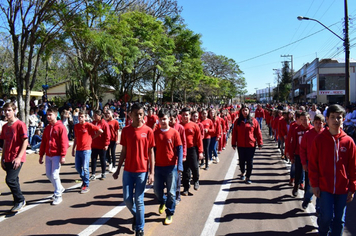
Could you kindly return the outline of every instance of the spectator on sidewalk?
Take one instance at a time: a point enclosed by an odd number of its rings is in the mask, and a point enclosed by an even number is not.
[[[69,144],[68,138],[67,131],[61,121],[57,121],[57,108],[53,107],[49,107],[46,114],[49,125],[44,129],[43,140],[40,144],[39,163],[43,165],[43,156],[46,155],[45,163],[46,171],[46,175],[52,184],[54,188],[53,202],[51,203],[54,205],[59,205],[62,201],[62,194],[65,190],[61,183],[60,174],[59,176],[61,164],[65,164],[65,158]]]
[[[27,128],[25,123],[16,118],[15,114],[17,109],[16,105],[12,102],[4,104],[4,109],[5,115],[8,121],[2,128],[0,139],[4,139],[3,150],[1,160],[1,166],[6,173],[6,183],[10,189],[13,196],[14,201],[14,205],[11,210],[11,212],[17,212],[21,210],[27,204],[20,188],[19,177],[18,177],[23,164],[26,160],[26,150],[28,143]]]
[[[133,216],[132,225],[132,230],[136,230],[136,236],[144,235],[144,226],[145,222],[144,215],[144,192],[146,183],[152,184],[154,179],[154,168],[155,164],[153,154],[153,147],[155,146],[153,130],[143,123],[144,115],[144,110],[141,104],[136,103],[131,108],[130,115],[132,119],[132,124],[123,128],[121,135],[121,139],[120,143],[122,146],[121,154],[117,170],[113,175],[113,179],[117,179],[120,173],[121,168],[124,162],[125,163],[122,181],[123,185],[123,196],[125,204]]]
[[[34,152],[35,150],[37,154],[39,152],[37,152],[40,147],[42,140],[41,130],[37,128],[35,131],[35,133],[32,139],[31,148]]]
[[[344,229],[346,209],[347,204],[353,200],[356,186],[356,147],[354,141],[341,129],[345,115],[345,110],[339,105],[332,105],[328,107],[326,119],[329,128],[324,129],[324,131],[316,137],[313,143],[308,167],[310,184],[313,190],[314,195],[319,198],[320,212],[318,218],[319,236],[334,235],[342,235]]]

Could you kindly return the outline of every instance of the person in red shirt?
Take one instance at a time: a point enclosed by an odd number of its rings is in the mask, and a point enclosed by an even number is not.
[[[123,189],[123,197],[125,204],[133,216],[132,225],[132,230],[136,230],[136,235],[143,235],[145,221],[144,216],[145,209],[144,208],[144,192],[146,183],[152,184],[154,180],[154,170],[155,164],[153,154],[153,147],[155,146],[154,135],[152,129],[143,123],[144,115],[144,110],[141,104],[135,103],[131,108],[130,115],[132,119],[132,124],[123,128],[121,135],[120,143],[122,147],[120,158],[117,169],[113,176],[114,179],[118,179],[122,165],[125,162],[124,170],[122,179]]]
[[[325,120],[324,116],[320,114],[316,114],[313,121],[314,128],[313,128],[309,130],[303,135],[300,146],[300,157],[303,168],[305,172],[305,188],[304,197],[302,205],[302,209],[306,209],[311,201],[313,193],[310,187],[308,173],[308,159],[310,156],[313,142],[316,136],[322,132],[324,130]],[[317,201],[317,205],[316,208],[318,212],[318,199]]]
[[[190,108],[183,108],[181,113],[182,117],[182,123],[181,123],[185,130],[186,137],[187,143],[187,155],[186,160],[183,164],[183,178],[182,180],[184,189],[182,195],[187,196],[189,193],[191,173],[193,174],[194,189],[197,190],[199,189],[199,170],[198,159],[201,160],[203,159],[203,147],[200,130],[199,126],[195,123],[190,120]]]
[[[166,207],[166,216],[164,224],[168,225],[172,223],[173,216],[175,211],[176,201],[176,195],[178,172],[183,172],[183,149],[181,140],[178,131],[173,128],[170,128],[169,124],[170,116],[170,111],[164,107],[158,113],[160,128],[154,131],[155,142],[156,146],[155,151],[155,173],[154,192],[160,205],[159,208],[159,214],[162,214]],[[167,195],[164,194],[164,188],[167,187]]]
[[[206,109],[202,109],[201,116],[201,123],[203,127],[203,145],[205,161],[205,170],[208,170],[209,168],[209,149],[210,145],[211,135],[215,133],[214,125],[212,121],[208,118],[208,113]],[[203,164],[203,159],[201,164],[202,166]]]
[[[211,138],[209,150],[209,160],[210,162],[214,160],[217,164],[219,161],[219,159],[217,150],[217,146],[220,139],[222,135],[221,126],[219,117],[217,117],[215,109],[210,109],[208,118],[211,119],[214,125],[214,131],[215,131],[212,135],[211,133]]]
[[[235,121],[233,130],[232,135],[231,144],[234,150],[237,148],[239,159],[239,165],[241,173],[240,175],[242,180],[245,180],[246,185],[252,183],[250,179],[252,173],[253,163],[253,159],[255,152],[256,146],[256,142],[259,149],[261,149],[263,145],[262,135],[259,124],[256,119],[250,116],[250,112],[249,107],[242,103],[241,110],[241,114],[239,118]]]
[[[314,139],[308,164],[309,181],[315,196],[319,198],[319,202],[320,212],[318,216],[319,235],[342,235],[345,223],[346,205],[353,200],[356,187],[356,147],[354,142],[351,137],[346,134],[341,128],[345,117],[345,110],[339,105],[332,105],[328,107],[326,115],[326,120],[329,127],[325,129]]]
[[[89,192],[89,164],[91,156],[91,148],[92,140],[103,133],[103,130],[96,126],[91,123],[85,122],[85,117],[86,115],[84,111],[79,111],[79,123],[74,126],[75,136],[74,142],[72,150],[72,156],[75,157],[75,167],[81,178],[83,182],[82,184],[81,191],[82,194]]]
[[[69,144],[67,130],[61,121],[57,121],[57,114],[58,110],[54,107],[49,107],[46,114],[47,118],[49,124],[45,127],[40,148],[39,157],[39,163],[43,165],[43,157],[46,153],[46,159],[45,163],[46,167],[46,175],[52,184],[55,190],[54,191],[53,200],[52,205],[59,205],[62,201],[62,194],[65,190],[61,183],[60,174],[59,176],[61,164],[65,164],[65,158]]]
[[[174,109],[175,110],[171,110],[170,122],[169,123],[170,127],[171,127],[177,130],[180,135],[181,141],[182,141],[183,151],[183,163],[186,159],[187,151],[187,146],[185,132],[184,127],[180,124],[178,122],[178,112]],[[181,181],[181,177],[182,173],[180,172],[178,172],[177,184],[176,197],[176,206],[181,201],[180,192]]]
[[[94,180],[96,179],[95,172],[96,174],[97,161],[97,157],[99,156],[101,167],[101,178],[103,181],[106,177],[106,153],[110,144],[110,140],[111,136],[110,132],[110,128],[107,122],[103,119],[102,120],[102,115],[103,115],[101,110],[95,110],[94,113],[93,119],[94,117],[94,119],[92,123],[93,124],[103,130],[103,133],[94,139],[91,146],[92,150],[91,157],[91,170],[92,176],[91,174],[90,180]]]
[[[0,135],[0,139],[4,140],[1,161],[1,166],[4,171],[6,171],[6,183],[10,189],[13,196],[14,201],[14,205],[11,210],[11,212],[17,212],[21,210],[26,204],[25,199],[21,191],[19,181],[19,174],[23,164],[26,160],[26,150],[28,143],[27,128],[25,123],[16,118],[15,114],[17,107],[13,102],[5,103],[3,109],[8,122],[2,127],[2,131]]]
[[[154,132],[155,128],[155,127],[158,121],[158,117],[154,114],[154,109],[151,107],[149,107],[147,111],[147,117],[146,115],[147,122],[146,120],[146,125],[152,129]]]
[[[255,117],[257,120],[260,126],[261,131],[262,129],[262,122],[264,118],[265,120],[265,116],[264,109],[263,110],[260,104],[257,104],[257,108],[255,112]]]
[[[116,157],[115,153],[116,151],[116,147],[119,142],[118,140],[120,128],[119,123],[116,119],[113,118],[113,110],[109,109],[106,114],[106,118],[110,131],[110,143],[106,153],[107,158],[109,165],[108,169],[109,173],[114,173],[116,170],[115,165],[116,167]],[[127,117],[126,121],[130,120]],[[127,126],[129,125],[124,125]]]
[[[300,158],[299,151],[300,151],[299,147],[302,139],[302,137],[306,131],[313,128],[313,127],[309,122],[309,114],[305,112],[301,112],[299,120],[300,120],[300,125],[291,132],[293,132],[291,135],[290,151],[291,155],[292,153],[294,154],[290,156],[291,162],[295,164],[295,179],[294,186],[292,192],[292,196],[295,197],[298,195],[298,188],[304,188],[302,184],[303,170],[302,164]]]

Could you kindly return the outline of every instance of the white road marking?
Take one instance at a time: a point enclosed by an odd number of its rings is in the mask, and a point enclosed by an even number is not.
[[[97,220],[91,225],[78,234],[78,236],[88,236],[92,234],[108,221],[123,210],[126,207],[124,202],[122,203],[111,210]],[[151,185],[146,187],[144,192],[146,192],[154,186]]]
[[[52,201],[52,195],[49,196],[44,198],[45,199],[39,200],[34,202],[29,205],[26,205],[23,209],[16,213],[16,215],[20,214],[37,206],[43,203],[49,202]],[[10,213],[9,215],[4,215],[0,217],[0,223],[5,220],[13,216],[15,213],[14,214]],[[81,186],[82,184],[83,183],[79,183],[66,189],[67,190],[69,190],[77,188]]]
[[[224,208],[224,204],[214,204],[211,210],[207,220],[204,226],[204,228],[201,234],[201,236],[208,236],[215,235],[217,231],[220,224],[220,223],[217,219],[221,216]],[[237,159],[238,155],[236,151],[234,156],[235,157],[233,157],[229,168],[222,184],[219,192],[215,200],[215,202],[225,202],[228,196],[231,183],[229,180],[233,178],[237,165]]]

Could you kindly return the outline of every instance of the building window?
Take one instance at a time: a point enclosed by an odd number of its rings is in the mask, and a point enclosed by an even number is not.
[[[315,76],[312,80],[312,92],[317,92],[317,79]]]
[[[343,75],[320,75],[319,78],[319,90],[344,90],[345,88],[345,76]]]

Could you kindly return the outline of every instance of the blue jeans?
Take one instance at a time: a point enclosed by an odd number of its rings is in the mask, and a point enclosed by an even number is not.
[[[313,194],[312,190],[310,186],[309,181],[308,172],[305,172],[305,187],[304,198],[304,202],[309,202],[307,203],[311,202]]]
[[[31,145],[31,149],[35,151],[35,150],[40,148],[41,142],[40,142],[36,144],[32,146]]]
[[[46,162],[45,160],[46,170],[46,175],[52,184],[54,188],[54,195],[57,196],[62,196],[62,191],[64,187],[62,186],[59,173],[60,173],[60,168],[61,166],[60,161],[61,157],[60,156],[56,156],[52,157],[46,156]]]
[[[29,143],[31,146],[33,136],[34,136],[36,128],[38,127],[35,126],[29,126],[28,133]]]
[[[209,160],[212,160],[212,156],[213,154],[216,158],[218,155],[217,151],[217,147],[218,141],[216,139],[216,137],[211,137],[209,148]]]
[[[88,187],[89,187],[89,164],[91,157],[91,150],[87,150],[79,151],[77,149],[75,157],[75,167],[78,173],[79,173],[84,185]]]
[[[260,126],[260,129],[262,129],[262,122],[263,118],[262,117],[258,117],[256,118]]]
[[[132,214],[136,219],[136,231],[143,230],[145,222],[144,215],[145,208],[144,207],[144,192],[147,180],[148,174],[147,172],[142,172],[136,173],[132,172],[124,171],[123,176],[123,197],[125,204]],[[135,194],[135,201],[134,198],[134,192]]]
[[[321,191],[319,201],[320,211],[318,219],[319,231],[319,236],[342,236],[345,222],[346,204],[347,194],[332,194],[327,192]]]
[[[154,192],[158,200],[159,204],[165,204],[166,206],[166,212],[167,216],[170,215],[174,215],[175,209],[176,192],[177,186],[177,181],[178,175],[177,166],[166,166],[162,167],[158,166],[155,166],[154,188]],[[167,189],[167,196],[165,196],[164,191],[165,186]]]

